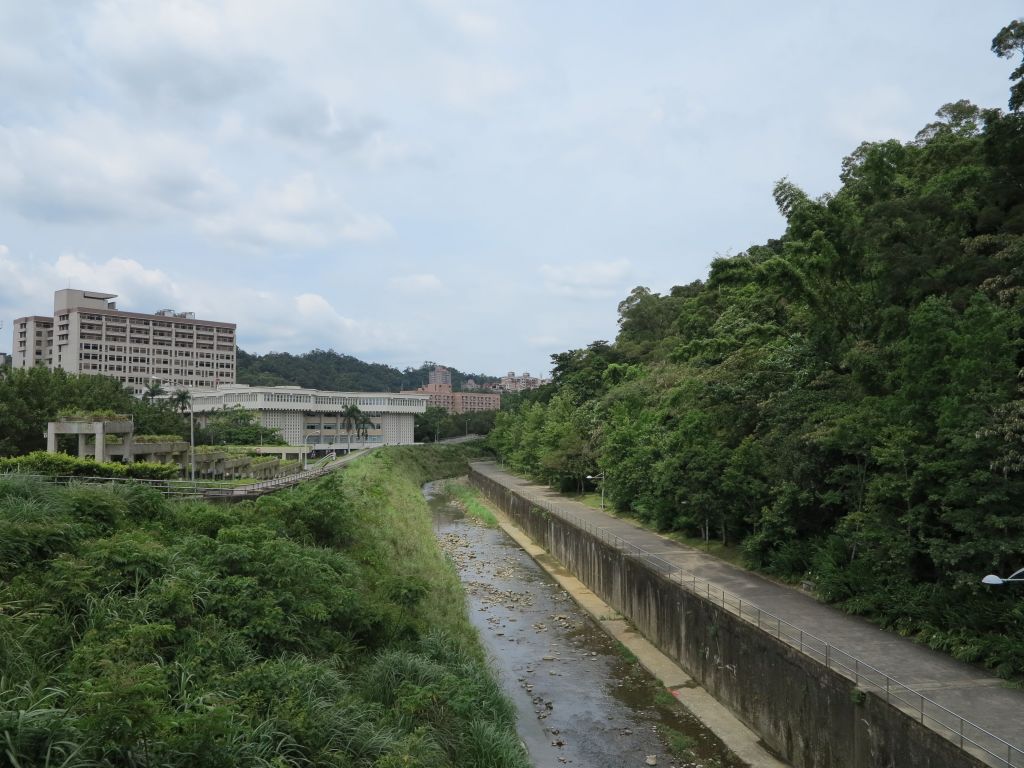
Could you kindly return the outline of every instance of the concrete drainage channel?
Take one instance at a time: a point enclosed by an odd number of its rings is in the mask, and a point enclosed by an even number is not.
[[[479,630],[507,694],[517,706],[520,733],[536,766],[643,766],[737,768],[745,765],[783,767],[758,744],[755,736],[631,628],[628,623],[504,520],[501,529],[487,528],[464,516],[434,482],[423,489],[433,509],[437,538],[457,566],[466,591],[471,618]]]
[[[799,768],[829,765],[838,768],[867,768],[910,765],[973,768],[987,764],[1000,766],[1017,765],[1012,746],[1009,758],[973,746],[965,734],[963,748],[930,720],[887,699],[885,689],[873,690],[864,674],[859,682],[840,665],[824,663],[780,634],[778,626],[750,620],[754,606],[745,603],[742,615],[714,595],[706,595],[679,580],[678,569],[632,547],[568,519],[542,500],[527,497],[496,479],[504,474],[489,464],[477,464],[471,469],[470,480],[527,535],[550,552],[595,593],[631,620],[646,637],[764,740],[771,749]],[[985,761],[971,753],[978,749]]]

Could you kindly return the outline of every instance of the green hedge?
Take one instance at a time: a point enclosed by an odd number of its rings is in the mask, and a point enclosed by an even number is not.
[[[148,462],[138,462],[127,464],[116,462],[100,462],[90,459],[76,457],[61,453],[52,453],[38,451],[20,457],[0,458],[0,473],[16,472],[21,473],[63,476],[149,479],[174,479],[180,476],[180,468],[175,464],[163,464]]]
[[[133,440],[137,443],[152,443],[175,442],[189,442],[180,435],[174,434],[157,434],[153,435],[143,434],[135,434]]]

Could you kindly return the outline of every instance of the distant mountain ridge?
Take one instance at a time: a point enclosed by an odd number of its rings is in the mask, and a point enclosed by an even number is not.
[[[273,386],[290,385],[318,389],[340,391],[397,391],[417,388],[427,382],[428,372],[437,364],[426,360],[420,367],[401,370],[385,364],[364,362],[350,355],[338,353],[332,349],[326,350],[316,349],[300,354],[271,352],[264,355],[251,354],[239,349],[237,353],[237,383],[258,386]],[[464,373],[450,366],[445,366],[451,371],[453,388],[459,391],[467,379],[473,379],[479,384],[497,382],[500,378],[482,374]]]

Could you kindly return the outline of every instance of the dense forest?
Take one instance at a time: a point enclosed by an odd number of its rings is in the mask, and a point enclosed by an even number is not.
[[[436,546],[419,484],[427,479],[465,473],[468,448],[383,449],[317,482],[235,506],[169,500],[144,485],[55,487],[13,474],[0,479],[0,764],[14,766],[324,766],[382,768],[524,768],[528,763],[515,731],[515,712],[492,678],[465,609],[459,578]]]
[[[291,385],[328,390],[394,392],[404,389],[414,389],[427,383],[429,370],[435,366],[435,362],[425,361],[420,367],[401,370],[384,364],[363,362],[354,357],[329,350],[316,349],[306,353],[298,354],[271,352],[264,355],[254,355],[239,349],[237,355],[237,379],[239,383],[264,386]],[[481,374],[464,373],[449,366],[454,390],[460,390],[466,379],[472,378],[479,384],[497,382],[498,378]]]
[[[778,181],[773,196],[788,225],[780,238],[713,262],[706,280],[676,287],[663,296],[638,286],[620,303],[617,339],[554,355],[553,384],[498,419],[490,440],[502,457],[521,472],[578,489],[589,475],[604,474],[604,491],[616,508],[656,526],[739,544],[748,565],[786,579],[812,579],[820,597],[967,660],[987,664],[1003,676],[1024,676],[1024,600],[1010,589],[983,587],[980,577],[1024,567],[1024,355],[1024,70],[1023,64],[1013,72],[1009,113],[962,102],[945,105],[913,141],[864,142],[844,162],[837,192],[812,199],[790,180]],[[1024,50],[1024,22],[1013,22],[993,41],[993,52],[1008,59]]]

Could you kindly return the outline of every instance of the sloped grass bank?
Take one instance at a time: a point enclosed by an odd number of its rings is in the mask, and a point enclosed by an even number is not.
[[[434,471],[464,472],[466,452],[424,448],[377,452],[319,481],[249,503],[228,506],[168,501],[144,487],[46,486],[18,476],[0,479],[0,765],[256,766],[492,767],[528,765],[514,731],[514,713],[491,677],[466,614],[458,579],[435,545],[419,484]]]

